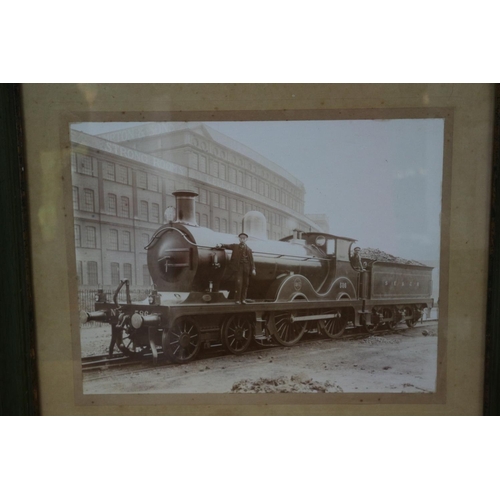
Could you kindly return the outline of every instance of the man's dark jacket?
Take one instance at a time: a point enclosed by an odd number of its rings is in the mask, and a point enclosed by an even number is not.
[[[234,244],[222,245],[222,248],[229,249],[227,250],[232,250],[232,254],[229,265],[229,270],[235,272],[240,268],[242,255],[243,251],[243,248],[239,242],[238,244]],[[249,264],[250,266],[250,271],[255,271],[255,267],[252,250],[246,245]]]

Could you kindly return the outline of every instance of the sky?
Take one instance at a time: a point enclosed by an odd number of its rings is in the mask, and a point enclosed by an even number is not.
[[[282,167],[303,182],[306,190],[305,213],[324,213],[329,217],[330,233],[357,239],[361,247],[374,247],[400,257],[422,261],[439,261],[441,197],[442,180],[444,119],[400,119],[396,120],[356,120],[232,122],[206,122],[205,124],[249,147]],[[93,135],[137,125],[121,123],[87,123],[72,125],[76,129]]]

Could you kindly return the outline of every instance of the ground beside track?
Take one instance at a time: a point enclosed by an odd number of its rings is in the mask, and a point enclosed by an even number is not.
[[[186,365],[164,366],[153,367],[145,365],[96,373],[84,373],[84,394],[170,393],[215,393],[244,392],[251,393],[274,392],[389,392],[393,393],[410,392],[434,392],[437,367],[437,322],[432,322],[409,329],[403,326],[393,334],[335,341],[320,339],[289,348],[282,347],[246,353],[243,357],[231,355],[209,359],[196,360]],[[109,341],[109,327],[82,330],[82,355],[99,354],[105,352]]]

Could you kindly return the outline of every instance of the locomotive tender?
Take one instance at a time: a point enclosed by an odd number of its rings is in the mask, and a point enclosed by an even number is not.
[[[333,338],[340,337],[348,327],[362,327],[369,332],[380,326],[392,330],[401,320],[411,327],[421,318],[424,308],[432,308],[432,267],[365,260],[362,268],[355,268],[351,262],[351,247],[356,240],[318,232],[297,232],[279,241],[267,241],[265,217],[258,212],[248,212],[244,218],[244,231],[249,234],[248,245],[252,248],[257,274],[250,281],[246,304],[235,304],[231,292],[234,287],[234,280],[229,269],[230,251],[219,248],[221,244],[237,243],[237,236],[215,232],[197,225],[195,215],[195,193],[190,191],[176,191],[176,220],[160,226],[148,245],[148,267],[154,283],[154,289],[146,301],[131,303],[128,280],[121,281],[110,304],[102,291],[96,295],[95,312],[82,312],[82,322],[95,321],[111,324],[112,333],[109,353],[111,357],[115,345],[128,356],[138,356],[151,351],[156,362],[159,346],[176,364],[194,360],[201,348],[222,343],[230,353],[241,354],[246,351],[253,340],[261,344],[276,342],[287,347],[296,344],[309,329]],[[125,285],[127,303],[118,303],[118,294]]]

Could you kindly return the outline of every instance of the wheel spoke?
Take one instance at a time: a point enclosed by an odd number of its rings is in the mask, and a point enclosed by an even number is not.
[[[291,346],[298,342],[305,332],[307,328],[306,323],[292,323],[292,313],[271,313],[268,320],[268,328],[270,332],[277,341],[279,343],[286,346]]]
[[[132,357],[140,356],[148,349],[148,344],[144,345],[142,342],[145,340],[143,331],[134,329],[131,325],[126,324],[123,329],[118,329],[116,343],[119,350],[126,355]]]
[[[171,329],[163,337],[162,342],[164,350],[169,357],[176,363],[183,363],[191,360],[195,358],[201,348],[201,345],[198,327],[195,322],[190,319],[181,318],[176,320]]]
[[[225,348],[230,352],[237,355],[241,354],[247,350],[252,339],[250,319],[245,316],[239,315],[235,315],[230,317],[224,322],[221,333],[222,342]]]
[[[335,314],[335,317],[329,318],[322,320],[318,320],[317,324],[319,332],[326,335],[331,338],[337,338],[341,336],[344,332],[347,321],[342,317],[342,313],[338,310],[335,309],[333,310],[322,311],[322,314]]]

